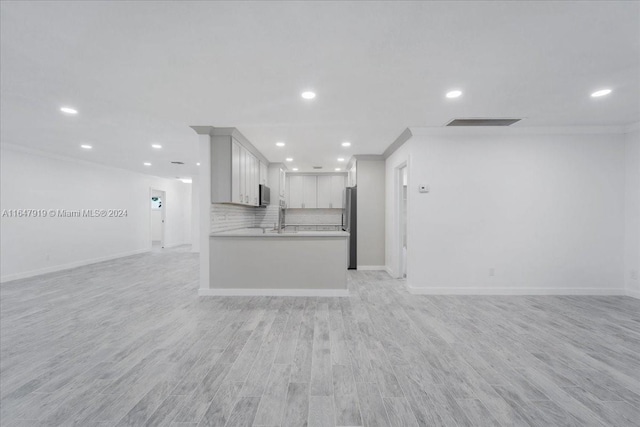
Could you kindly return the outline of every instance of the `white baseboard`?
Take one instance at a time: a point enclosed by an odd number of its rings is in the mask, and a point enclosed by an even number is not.
[[[385,265],[385,270],[390,276],[395,277],[394,274],[393,270],[390,267],[386,266]]]
[[[277,296],[308,297],[349,297],[349,291],[340,289],[230,289],[208,288],[201,288],[197,291],[199,296]]]
[[[640,290],[634,290],[628,289],[626,294],[628,295],[626,296],[632,297],[638,299],[640,299]]]
[[[172,248],[186,245],[190,245],[190,243],[188,242],[181,242],[179,243],[175,243],[165,244],[164,248]]]
[[[0,279],[1,283],[42,275],[84,266],[97,263],[133,255],[150,252],[151,248],[146,248],[119,253],[107,256],[83,260],[44,268],[20,273],[16,273],[3,276]]]
[[[629,295],[628,291],[621,289],[597,288],[530,288],[496,287],[484,288],[462,287],[412,287],[408,283],[406,287],[409,293],[416,295],[571,295],[612,296]]]
[[[361,265],[363,266],[358,265],[357,268],[357,270],[368,271],[384,271],[386,270],[386,266],[382,265]]]

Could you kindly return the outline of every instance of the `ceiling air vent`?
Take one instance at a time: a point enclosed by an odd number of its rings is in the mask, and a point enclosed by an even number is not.
[[[324,168],[321,166],[313,166],[313,169],[318,170]]]
[[[509,126],[521,120],[522,119],[512,118],[476,118],[472,119],[454,119],[445,126]]]
[[[172,164],[180,165],[184,165],[184,162],[178,161],[171,161]]]

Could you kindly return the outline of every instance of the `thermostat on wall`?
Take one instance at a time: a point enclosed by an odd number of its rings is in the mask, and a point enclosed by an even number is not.
[[[419,192],[422,193],[428,193],[430,191],[430,187],[427,185],[419,185]]]

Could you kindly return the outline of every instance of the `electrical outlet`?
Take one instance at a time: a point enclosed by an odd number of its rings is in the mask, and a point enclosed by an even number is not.
[[[489,276],[491,277],[495,276],[495,270],[494,268],[490,268],[489,271]]]
[[[418,189],[420,193],[428,193],[430,191],[430,187],[427,185],[425,185],[421,184],[420,186],[419,184],[419,189]]]
[[[630,276],[632,280],[638,280],[638,270],[633,269],[630,273]]]

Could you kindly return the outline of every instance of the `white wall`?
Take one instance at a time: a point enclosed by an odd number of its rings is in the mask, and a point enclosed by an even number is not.
[[[636,125],[636,130],[626,135],[625,142],[625,247],[625,267],[624,272],[627,289],[630,295],[640,298],[640,258],[640,132]]]
[[[191,187],[179,181],[160,178],[61,157],[46,156],[3,145],[1,151],[1,209],[127,209],[127,218],[16,218],[2,217],[1,222],[1,269],[3,281],[64,269],[125,255],[146,251],[151,248],[150,203],[150,188],[166,191],[166,247],[190,242]]]
[[[385,264],[385,162],[381,160],[363,160],[357,159],[357,260],[358,268],[384,268]]]
[[[420,293],[624,293],[623,273],[625,148],[623,135],[529,134],[513,129],[488,133],[469,129],[425,134],[413,129],[415,135],[402,147],[409,153],[396,152],[387,161],[387,176],[392,167],[410,154],[408,224],[408,287]],[[428,193],[418,193],[417,184],[428,184],[432,190]],[[388,256],[388,266],[397,264],[393,250]]]
[[[409,161],[409,150],[410,142],[407,142],[386,159],[385,164],[385,260],[387,271],[394,277],[401,277],[401,270],[399,252],[399,227],[398,208],[400,203],[398,190],[400,184],[399,180],[398,169],[401,165],[406,164],[408,169],[412,168]],[[411,176],[409,176],[409,187],[411,184]],[[409,235],[408,237],[408,245],[411,244]],[[411,204],[410,198],[407,205]],[[410,269],[409,265],[406,269]]]

